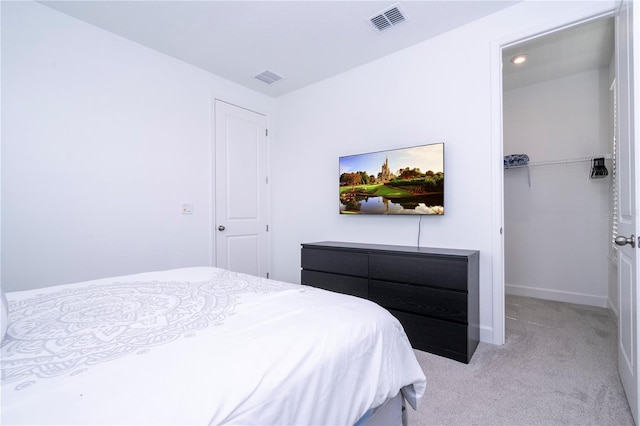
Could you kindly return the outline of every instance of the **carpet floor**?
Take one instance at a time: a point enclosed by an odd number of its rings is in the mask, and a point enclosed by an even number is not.
[[[606,309],[516,296],[506,296],[506,342],[504,346],[480,343],[470,363],[465,364],[417,350],[416,355],[427,377],[427,391],[420,403],[418,411],[407,408],[409,425],[612,425],[621,426],[634,424],[617,371],[617,329]]]

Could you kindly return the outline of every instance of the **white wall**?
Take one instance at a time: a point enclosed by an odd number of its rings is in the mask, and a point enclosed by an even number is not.
[[[417,241],[419,217],[342,216],[338,214],[338,156],[436,142],[445,142],[445,160],[446,188],[444,217],[423,217],[421,245],[425,246],[476,249],[480,251],[480,316],[482,341],[500,343],[502,334],[494,328],[494,308],[493,257],[502,255],[493,251],[492,240],[500,227],[494,227],[492,167],[502,160],[502,153],[492,152],[492,121],[491,52],[493,43],[510,40],[526,31],[547,30],[559,22],[567,23],[599,12],[613,6],[612,2],[525,2],[479,21],[279,99],[279,126],[277,142],[272,146],[274,225],[273,245],[274,275],[279,279],[300,282],[300,243],[321,240],[330,240],[415,245]]]
[[[555,165],[540,165],[506,170],[504,178],[505,281],[507,293],[603,307],[607,307],[610,234],[609,201],[612,177],[601,179],[589,179],[591,163],[587,161]],[[602,68],[504,92],[504,155],[526,153],[532,162],[593,157],[612,153],[609,120],[609,69]],[[606,166],[611,169],[612,160],[606,160]]]
[[[28,2],[2,2],[2,285],[4,290],[12,291],[108,276],[210,263],[210,193],[210,144],[212,101],[215,97],[269,114],[275,102],[271,99],[36,3]],[[193,203],[193,216],[181,216],[181,203]]]

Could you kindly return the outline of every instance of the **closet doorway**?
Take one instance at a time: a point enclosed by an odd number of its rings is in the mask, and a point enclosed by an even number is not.
[[[494,138],[494,149],[507,155],[513,154],[512,149],[529,149],[529,163],[526,167],[503,170],[502,164],[496,162],[497,205],[502,206],[493,223],[500,225],[500,237],[494,238],[494,246],[499,248],[498,269],[494,281],[497,308],[494,312],[494,321],[505,331],[505,295],[517,293],[542,298],[608,307],[617,318],[618,330],[618,371],[634,418],[637,423],[639,406],[637,284],[640,280],[636,265],[640,265],[640,253],[635,244],[640,231],[636,202],[640,196],[635,170],[640,162],[635,143],[639,136],[637,115],[631,114],[638,105],[634,97],[634,64],[638,66],[638,48],[633,42],[634,19],[639,19],[631,1],[624,0],[613,10],[591,20],[565,27],[577,29],[577,33],[554,32],[538,37],[531,35],[521,43],[514,41],[494,46],[494,62],[502,63],[502,99],[494,102],[494,109],[501,111],[500,120],[493,120],[495,133],[501,137]],[[569,36],[581,41],[562,53],[570,58],[577,58],[576,53],[591,46],[614,50],[606,66],[577,69],[573,74],[584,77],[590,72],[599,74],[599,83],[592,96],[576,95],[579,100],[596,104],[600,112],[558,129],[551,112],[566,120],[576,115],[576,109],[586,109],[585,105],[567,102],[568,93],[564,89],[578,84],[555,85],[553,97],[549,87],[572,74],[513,86],[511,60],[515,54],[530,48],[532,54],[541,42],[540,49],[545,50],[544,44],[556,42],[556,36]],[[526,191],[548,181],[577,183],[571,169],[586,161],[590,175],[593,158],[603,158],[610,175],[602,180],[585,178],[592,186],[559,190],[557,185],[547,187],[548,196],[537,203],[531,201],[532,195]],[[580,284],[583,270],[592,271],[592,259],[606,271],[606,281],[598,285],[558,289],[549,285],[547,268],[561,275],[568,270],[576,273],[563,276],[574,285]],[[522,279],[522,275],[514,274],[514,260],[518,254],[512,251],[530,245],[539,251],[532,254],[534,261],[547,261],[537,265],[534,272],[541,276],[534,281],[542,285],[513,284],[513,279]],[[554,231],[545,235],[545,241],[523,239],[522,222],[533,229],[536,216],[541,216]],[[567,154],[556,150],[572,134],[566,129],[572,129],[583,135],[584,146],[577,143],[578,151]],[[580,37],[583,32],[594,31],[599,24],[612,26],[613,42],[609,36],[589,43]],[[527,102],[532,102],[532,108],[525,112],[529,127],[510,117]],[[601,146],[581,131],[585,127],[591,128],[604,141]],[[525,191],[515,185],[519,177],[510,173],[520,173],[527,170]],[[578,210],[588,211],[596,209],[605,220],[580,215]],[[560,208],[554,203],[563,197],[570,197],[574,204]],[[561,56],[550,56],[541,66],[553,68]],[[531,99],[523,95],[527,86],[537,86],[539,93],[531,93]],[[520,216],[512,214],[522,212],[524,203],[531,207],[531,214]],[[585,147],[603,147],[600,153],[579,151]],[[521,142],[530,130],[538,139],[531,138],[526,145]],[[541,173],[553,167],[562,167],[561,173]],[[619,245],[611,246],[612,233],[617,225],[616,241]],[[586,201],[588,197],[577,198],[578,194],[593,195],[597,201]],[[594,239],[584,240],[585,234],[593,234]],[[615,175],[616,183],[604,183]],[[545,251],[554,253],[547,258],[541,255]],[[610,148],[613,159],[605,158]],[[589,120],[599,120],[596,127]],[[504,332],[499,338],[504,342]]]
[[[610,89],[615,76],[614,61],[614,17],[594,20],[503,49],[503,154],[514,167],[505,167],[503,180],[504,194],[504,272],[505,294],[509,294],[609,308],[610,291],[616,287],[615,265],[612,260],[611,244],[613,185],[613,93]]]

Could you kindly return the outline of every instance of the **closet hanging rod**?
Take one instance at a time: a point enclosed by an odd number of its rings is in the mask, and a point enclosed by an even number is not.
[[[582,162],[591,161],[595,158],[600,158],[611,159],[613,158],[611,154],[606,154],[604,155],[596,155],[588,157],[571,158],[552,160],[546,160],[530,161],[525,165],[520,165],[505,167],[506,170],[510,169],[521,168],[531,166],[540,166],[549,165],[564,164],[578,162]]]

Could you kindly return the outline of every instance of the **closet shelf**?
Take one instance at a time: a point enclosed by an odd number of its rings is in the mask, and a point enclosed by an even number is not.
[[[572,158],[549,160],[530,161],[525,165],[519,165],[515,166],[505,167],[505,170],[528,167],[533,166],[537,166],[554,165],[571,163],[591,161],[595,158],[600,158],[611,159],[613,158],[611,154],[607,154],[603,155],[598,155],[587,157]]]
[[[520,165],[505,167],[505,170],[520,168],[527,168],[527,172],[528,186],[531,187],[531,178],[529,170],[529,167],[534,166],[538,166],[555,165],[572,163],[592,161],[596,158],[600,158],[611,159],[613,158],[612,154],[607,154],[603,155],[586,157],[572,158],[550,160],[530,161],[525,165]]]

